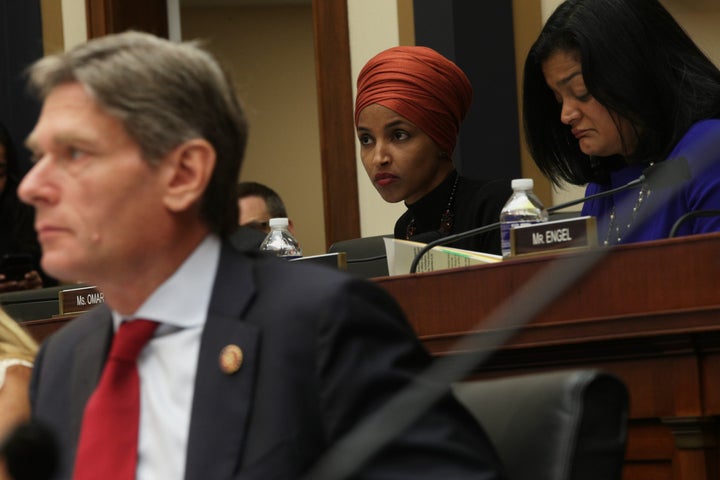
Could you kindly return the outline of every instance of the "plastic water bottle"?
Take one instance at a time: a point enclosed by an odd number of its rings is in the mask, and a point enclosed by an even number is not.
[[[533,192],[534,183],[532,178],[522,178],[520,179],[513,179],[511,183],[513,194],[504,206],[500,213],[501,233],[501,250],[503,258],[509,256],[511,252],[510,235],[510,228],[548,221],[548,213],[538,198]]]
[[[274,255],[288,259],[302,257],[302,251],[298,241],[290,232],[288,228],[289,223],[288,218],[273,218],[269,220],[270,231],[260,246],[260,250],[272,253]]]

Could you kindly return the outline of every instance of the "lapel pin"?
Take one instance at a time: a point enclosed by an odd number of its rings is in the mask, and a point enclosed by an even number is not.
[[[240,369],[243,361],[243,354],[241,349],[237,345],[231,344],[224,347],[220,353],[219,362],[220,368],[225,374],[232,375]]]

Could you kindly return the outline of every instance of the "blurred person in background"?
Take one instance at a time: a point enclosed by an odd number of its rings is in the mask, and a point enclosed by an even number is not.
[[[39,266],[40,246],[33,227],[34,215],[32,207],[21,202],[17,195],[17,189],[22,176],[16,150],[8,131],[4,125],[0,124],[0,293],[11,291],[39,288],[43,287],[43,280]]]
[[[288,218],[289,224],[289,230],[295,236],[293,221],[289,219],[285,205],[279,194],[271,188],[263,184],[256,182],[247,181],[238,183],[239,225],[257,229],[267,234],[270,230],[269,221],[272,218]]]

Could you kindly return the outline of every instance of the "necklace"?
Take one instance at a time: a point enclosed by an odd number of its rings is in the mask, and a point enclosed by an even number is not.
[[[638,194],[638,197],[633,208],[629,219],[623,231],[621,232],[620,224],[616,217],[616,209],[614,203],[611,209],[609,219],[607,235],[603,243],[606,246],[613,244],[620,244],[623,236],[627,234],[636,218],[639,210],[642,205],[651,195],[651,190],[644,184],[641,188]]]
[[[459,176],[456,172],[455,178],[447,204],[445,209],[441,215],[439,226],[439,231],[443,236],[452,233],[454,224],[454,198],[457,186],[459,182]],[[416,232],[415,217],[413,216],[408,224],[406,228],[406,239],[410,239]]]

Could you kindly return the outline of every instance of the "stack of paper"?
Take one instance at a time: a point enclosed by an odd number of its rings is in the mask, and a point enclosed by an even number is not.
[[[417,265],[416,272],[425,272],[481,264],[499,262],[503,256],[441,246],[436,246],[424,254]],[[391,238],[386,238],[385,243],[389,275],[408,274],[415,257],[426,244],[422,243]]]

